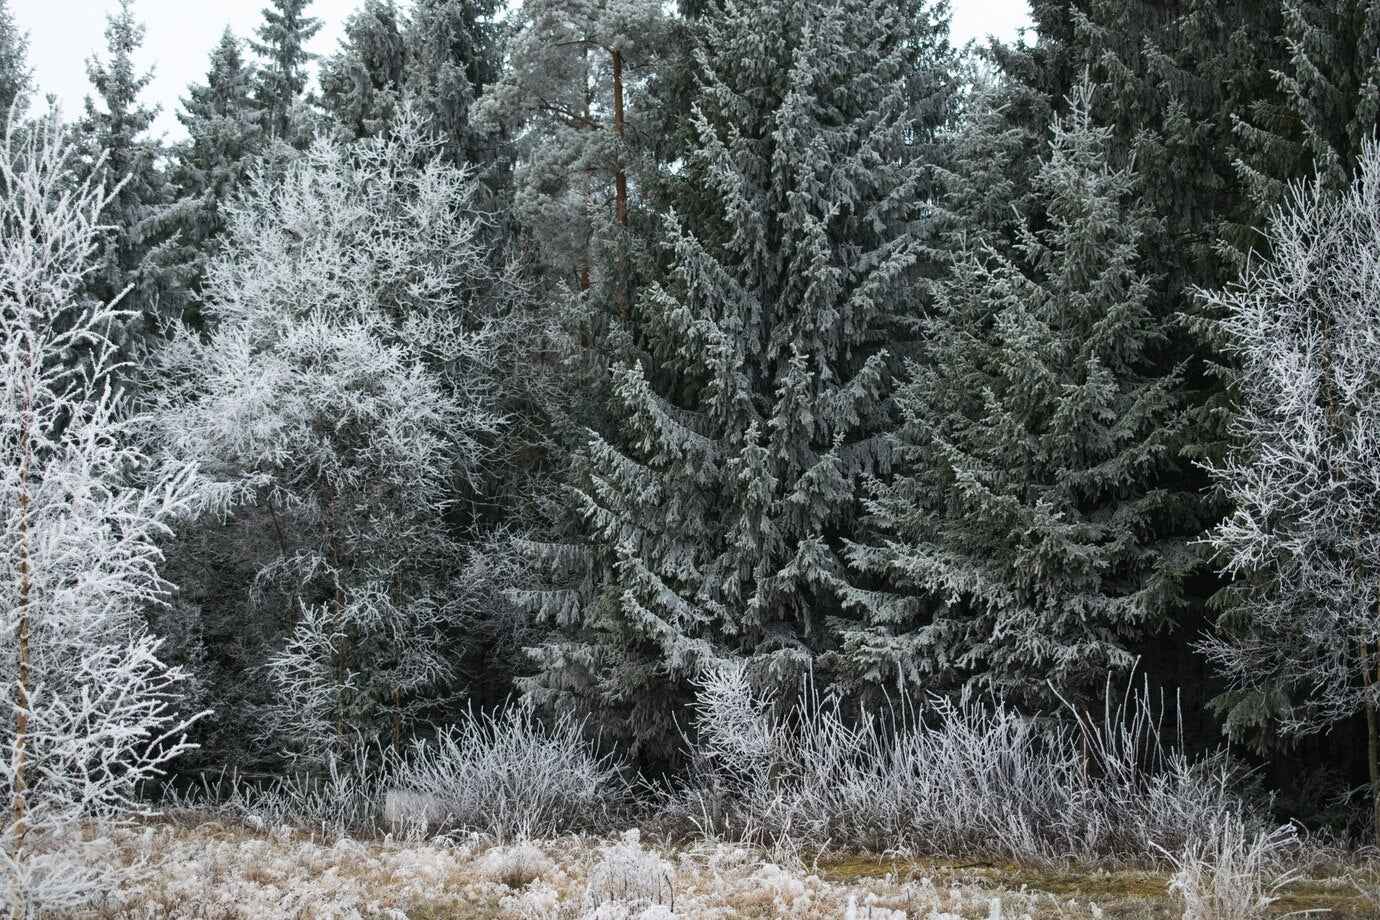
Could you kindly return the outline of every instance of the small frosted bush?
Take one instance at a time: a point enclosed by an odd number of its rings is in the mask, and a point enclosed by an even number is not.
[[[321,771],[293,773],[264,784],[251,784],[232,779],[172,803],[187,810],[204,810],[211,804],[223,813],[239,814],[258,826],[291,825],[338,837],[355,833],[386,832],[412,839],[445,832],[477,832],[501,843],[551,837],[575,831],[605,829],[614,813],[625,803],[630,790],[610,757],[597,754],[577,721],[562,717],[545,726],[527,706],[516,705],[497,715],[469,711],[433,738],[417,741],[400,754],[361,740],[346,758],[330,757]]]
[[[1298,841],[1293,827],[1283,827],[1270,830],[1253,826],[1238,815],[1225,814],[1195,832],[1178,854],[1168,854],[1175,871],[1169,889],[1182,913],[1183,920],[1253,920],[1267,915],[1279,892],[1294,876],[1283,869],[1286,858],[1297,848]]]
[[[480,863],[480,876],[514,889],[521,889],[535,881],[551,876],[556,870],[554,862],[536,846],[525,842],[510,846],[497,846],[485,853]]]
[[[478,831],[502,841],[548,837],[574,831],[603,829],[627,795],[627,786],[610,757],[598,755],[584,736],[580,722],[564,717],[545,727],[528,706],[514,706],[495,716],[470,712],[434,739],[417,742],[399,764],[393,782],[397,788],[429,797],[442,819],[443,829]]]
[[[586,893],[595,910],[610,904],[641,911],[655,906],[673,910],[675,902],[675,871],[671,864],[657,855],[642,848],[639,831],[634,829],[624,833],[618,843],[605,848],[600,862],[590,875]]]

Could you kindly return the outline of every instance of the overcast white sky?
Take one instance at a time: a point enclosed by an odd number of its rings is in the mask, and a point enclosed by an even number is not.
[[[227,25],[245,38],[260,21],[264,0],[135,0],[135,13],[147,26],[147,35],[138,63],[155,71],[147,98],[163,107],[156,128],[174,137],[182,133],[173,113],[188,84],[204,78],[209,52]],[[21,29],[29,32],[29,60],[41,93],[55,93],[69,117],[76,117],[89,90],[84,62],[95,50],[104,53],[105,14],[114,6],[113,0],[10,0],[10,7]],[[1028,24],[1028,0],[952,0],[954,41],[959,44],[991,33],[1003,38],[1014,38],[1019,27]],[[345,18],[360,4],[360,0],[314,0],[309,11],[324,21],[324,27],[314,40],[310,50],[324,54],[337,47]]]

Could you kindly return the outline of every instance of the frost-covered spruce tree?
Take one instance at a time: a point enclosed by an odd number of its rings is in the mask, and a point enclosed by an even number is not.
[[[1264,223],[1286,196],[1290,182],[1319,174],[1336,190],[1346,188],[1365,143],[1380,126],[1380,3],[1375,0],[1281,0],[1282,29],[1275,42],[1285,58],[1273,73],[1280,94],[1259,99],[1235,121],[1240,144],[1238,168],[1257,210],[1257,226]],[[1257,244],[1258,239],[1246,239],[1245,245]]]
[[[502,184],[502,177],[491,172],[499,163],[503,137],[474,123],[474,106],[482,94],[501,77],[503,62],[503,28],[496,18],[498,0],[415,0],[403,33],[407,51],[406,91],[419,111],[425,114],[444,141],[445,154],[457,165],[471,165],[481,170],[481,177],[494,189]]]
[[[7,116],[16,105],[22,111],[26,105],[31,86],[31,73],[27,64],[27,35],[19,30],[9,6],[8,0],[0,0],[0,111]]]
[[[912,308],[912,274],[921,248],[915,234],[925,165],[908,156],[916,125],[907,90],[915,68],[933,64],[917,55],[916,27],[945,28],[922,5],[881,1],[716,3],[707,15],[697,125],[703,147],[686,169],[712,203],[694,223],[671,220],[663,240],[673,256],[671,276],[649,288],[638,304],[647,345],[643,359],[616,363],[612,383],[624,431],[594,436],[585,449],[578,500],[596,557],[610,574],[586,604],[570,593],[549,595],[548,616],[573,626],[534,652],[544,673],[528,687],[549,703],[571,694],[617,718],[634,738],[667,740],[690,680],[707,661],[747,659],[755,677],[773,690],[792,685],[817,654],[837,642],[836,618],[866,599],[852,588],[839,549],[854,525],[863,474],[886,469],[887,344],[903,325],[896,315]]]
[[[106,304],[119,297],[129,318],[121,332],[123,346],[131,354],[158,336],[166,324],[180,318],[185,304],[184,274],[171,241],[175,220],[171,191],[162,167],[162,144],[149,133],[158,108],[146,105],[141,98],[152,78],[152,73],[138,73],[133,57],[143,44],[145,28],[134,16],[132,0],[121,0],[117,11],[106,18],[107,58],[90,58],[86,69],[97,96],[87,98],[85,113],[78,125],[84,144],[88,170],[99,168],[112,200],[104,215],[109,228],[102,239],[99,268],[88,277],[89,295]]]
[[[335,120],[340,130],[350,139],[381,134],[387,129],[401,101],[403,78],[407,68],[407,49],[403,37],[399,11],[393,0],[366,0],[361,9],[351,15],[345,26],[345,35],[337,52],[323,61],[319,78],[322,105]]]
[[[306,67],[316,56],[306,50],[306,44],[320,31],[322,24],[320,20],[305,13],[312,0],[270,0],[270,4],[263,9],[263,23],[256,29],[257,41],[251,41],[251,48],[262,58],[256,90],[256,101],[263,113],[265,129],[271,138],[296,143],[300,132],[300,109],[309,79]]]
[[[1275,724],[1294,735],[1317,732],[1364,712],[1368,733],[1368,759],[1377,830],[1380,826],[1380,456],[1380,347],[1375,334],[1380,317],[1380,148],[1371,140],[1362,151],[1357,178],[1347,190],[1336,192],[1324,176],[1296,188],[1267,233],[1269,257],[1255,262],[1237,284],[1205,297],[1221,313],[1229,354],[1235,359],[1233,452],[1211,471],[1234,510],[1210,535],[1230,584],[1217,632],[1203,647],[1233,687],[1218,702],[1230,732],[1241,734]]]
[[[203,616],[232,617],[235,628],[206,624],[230,643],[260,640],[267,660],[247,663],[267,680],[272,743],[311,758],[337,751],[358,733],[392,742],[401,738],[418,715],[445,703],[454,688],[452,641],[463,606],[483,585],[452,583],[467,559],[457,539],[498,453],[508,375],[509,321],[486,235],[488,216],[474,209],[475,180],[439,159],[420,122],[406,111],[388,137],[346,145],[320,138],[296,163],[255,175],[242,198],[228,208],[224,248],[209,267],[204,310],[211,335],[204,341],[190,335],[164,349],[161,372],[176,384],[163,394],[162,433],[170,451],[197,459],[219,484],[217,494],[257,582],[248,602],[215,604]]]
[[[13,918],[77,908],[109,881],[74,857],[83,821],[143,812],[137,789],[186,749],[178,706],[182,674],[160,661],[160,644],[145,628],[146,609],[166,599],[157,542],[171,517],[186,511],[193,494],[187,469],[154,466],[134,444],[143,418],[129,413],[112,377],[117,350],[107,336],[120,317],[114,305],[91,305],[82,292],[98,260],[102,210],[113,198],[98,177],[78,178],[77,157],[55,115],[22,134],[11,123],[0,152],[0,364],[0,796],[0,903]],[[87,362],[73,363],[73,353],[87,354]]]
[[[170,176],[178,199],[186,203],[178,211],[179,244],[188,267],[185,284],[192,295],[200,291],[206,266],[225,224],[220,209],[246,179],[254,159],[262,150],[264,139],[259,110],[253,101],[253,72],[243,61],[241,43],[228,28],[213,51],[205,84],[192,84],[177,116],[188,132],[188,139],[175,148]],[[193,325],[200,325],[197,316],[184,317]]]
[[[866,627],[850,636],[848,659],[860,678],[935,686],[965,682],[1019,701],[1044,702],[1052,689],[1078,702],[1101,687],[1109,674],[1131,667],[1135,640],[1163,626],[1175,611],[1198,499],[1183,490],[1178,450],[1186,425],[1175,374],[1155,373],[1155,358],[1169,322],[1142,267],[1141,247],[1155,226],[1135,200],[1136,176],[1107,162],[1109,131],[1091,123],[1092,89],[1085,84],[1070,100],[1071,114],[1054,123],[1052,149],[1032,183],[1035,208],[1020,233],[1014,257],[978,251],[958,261],[929,327],[927,358],[916,364],[898,396],[904,422],[899,432],[900,473],[868,502],[873,526],[882,534],[873,545],[852,548],[858,566],[912,592],[872,606]]]

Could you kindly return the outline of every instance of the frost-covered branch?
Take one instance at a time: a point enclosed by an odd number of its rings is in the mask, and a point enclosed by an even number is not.
[[[0,785],[5,795],[0,858],[7,872],[1,891],[16,917],[44,907],[70,905],[88,894],[99,878],[55,859],[46,851],[81,818],[109,818],[140,809],[134,790],[187,748],[179,705],[182,674],[158,658],[159,642],[146,632],[145,611],[165,598],[157,539],[192,500],[193,479],[187,466],[156,467],[136,444],[143,417],[130,413],[112,383],[114,346],[108,336],[123,316],[114,304],[83,304],[79,291],[92,266],[107,196],[98,180],[73,178],[73,152],[55,118],[22,130],[11,123],[0,156],[0,351],[0,699]]]
[[[1376,724],[1380,685],[1380,147],[1371,142],[1365,149],[1354,184],[1342,193],[1331,192],[1320,182],[1296,187],[1289,202],[1276,213],[1267,237],[1269,255],[1249,269],[1239,284],[1204,297],[1221,314],[1229,352],[1237,361],[1234,449],[1212,472],[1234,510],[1210,535],[1224,572],[1236,578],[1217,632],[1202,647],[1232,684],[1228,726],[1239,731],[1275,720],[1289,733],[1313,732],[1364,711],[1369,725],[1372,790],[1380,816],[1380,736]]]

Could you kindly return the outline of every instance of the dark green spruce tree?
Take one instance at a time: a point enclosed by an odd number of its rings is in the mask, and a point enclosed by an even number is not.
[[[1260,98],[1237,120],[1239,169],[1244,178],[1254,210],[1251,231],[1264,226],[1273,210],[1283,202],[1290,182],[1318,175],[1334,190],[1349,185],[1365,140],[1372,138],[1380,124],[1380,3],[1375,0],[1279,0],[1281,24],[1276,43],[1285,58],[1274,71],[1279,93]],[[1243,249],[1259,242],[1258,233],[1237,237]]]
[[[308,81],[307,66],[316,56],[306,50],[306,45],[322,28],[321,20],[305,14],[311,0],[271,0],[270,5],[263,10],[263,23],[255,30],[259,41],[251,41],[251,48],[263,59],[259,69],[255,97],[264,119],[264,127],[270,137],[294,143],[305,143],[311,138],[303,136],[299,108],[303,103]]]
[[[534,653],[542,673],[526,686],[543,703],[597,712],[636,741],[670,742],[676,730],[673,719],[700,667],[725,659],[745,659],[758,682],[774,691],[794,687],[802,672],[837,645],[839,626],[863,600],[841,557],[843,542],[856,525],[864,475],[889,467],[887,406],[892,342],[905,339],[914,302],[927,163],[912,154],[915,138],[933,133],[912,105],[915,72],[949,68],[948,42],[918,40],[917,28],[943,35],[948,21],[923,4],[868,0],[805,4],[782,0],[712,4],[707,13],[696,115],[700,149],[686,165],[685,182],[698,184],[710,203],[701,214],[670,218],[662,240],[672,257],[669,277],[649,285],[636,306],[641,354],[615,360],[611,384],[622,429],[592,436],[581,457],[577,497],[594,565],[567,551],[546,560],[572,577],[563,590],[533,597],[539,613],[563,628]],[[920,54],[924,48],[943,48],[938,60]]]
[[[1114,129],[1114,149],[1121,162],[1133,161],[1143,180],[1145,201],[1164,224],[1164,233],[1151,243],[1146,255],[1179,309],[1196,309],[1192,288],[1223,283],[1240,268],[1236,258],[1219,243],[1229,227],[1246,225],[1254,219],[1236,162],[1235,123],[1251,106],[1276,94],[1272,72],[1285,64],[1277,37],[1283,19],[1271,3],[1140,0],[1097,0],[1077,18],[1074,61],[1099,83],[1098,121]]]
[[[1238,167],[1237,121],[1255,106],[1272,105],[1278,94],[1272,73],[1284,66],[1283,17],[1277,2],[1258,3],[1242,0],[1034,0],[1031,12],[1038,40],[993,48],[992,55],[1002,76],[995,101],[1007,122],[1042,139],[1030,154],[1047,149],[1051,119],[1085,73],[1100,87],[1094,121],[1113,130],[1108,154],[1119,164],[1134,162],[1143,179],[1143,199],[1163,225],[1163,232],[1146,244],[1146,255],[1167,294],[1184,309],[1193,309],[1192,287],[1220,284],[1237,271],[1236,258],[1218,244],[1228,227],[1242,227],[1255,220]]]
[[[323,61],[320,74],[321,102],[346,137],[353,139],[384,134],[402,100],[402,86],[407,67],[407,48],[403,38],[399,12],[393,0],[367,0],[362,8],[350,16],[345,27],[345,35],[337,52]]]
[[[123,294],[121,308],[133,314],[123,333],[123,345],[133,353],[159,336],[166,324],[181,317],[187,299],[184,272],[175,245],[176,214],[170,186],[160,164],[163,151],[160,143],[149,132],[158,110],[142,102],[152,74],[139,72],[133,59],[144,41],[144,26],[133,17],[132,0],[120,0],[118,11],[106,18],[107,57],[90,59],[86,68],[96,96],[87,96],[84,116],[79,123],[89,169],[99,168],[109,189],[117,189],[103,216],[110,226],[99,247],[97,270],[89,277],[88,294],[105,303]]]
[[[253,100],[254,75],[243,59],[241,42],[227,29],[212,52],[205,83],[190,86],[177,117],[189,133],[187,140],[175,148],[171,173],[177,199],[183,203],[179,210],[179,245],[188,268],[187,286],[193,296],[201,290],[205,267],[225,226],[221,207],[246,179],[256,156],[261,152],[264,141],[261,114]],[[187,316],[194,326],[198,324],[197,316]]]
[[[1240,122],[1254,110],[1276,106],[1281,96],[1273,73],[1287,65],[1281,3],[1243,0],[1037,0],[1031,5],[1039,40],[993,49],[1000,79],[986,92],[970,127],[957,136],[954,170],[946,177],[947,205],[960,243],[973,244],[978,236],[1011,256],[1022,221],[1011,220],[1020,211],[1040,219],[1030,183],[1051,140],[1049,115],[1063,111],[1068,89],[1085,74],[1099,86],[1093,122],[1110,130],[1107,161],[1117,169],[1133,163],[1141,179],[1137,195],[1158,228],[1139,244],[1142,270],[1151,277],[1166,315],[1181,315],[1185,321],[1165,325],[1168,343],[1155,354],[1160,374],[1181,367],[1179,391],[1193,421],[1182,449],[1196,461],[1219,456],[1225,447],[1227,413],[1219,347],[1195,291],[1220,285],[1234,277],[1246,252],[1259,242],[1260,217],[1241,164]],[[1204,554],[1199,571],[1185,580],[1187,599],[1170,628],[1138,648],[1150,678],[1180,688],[1187,712],[1196,713],[1215,691],[1207,664],[1190,646],[1210,625],[1209,600],[1219,587]],[[1192,743],[1216,744],[1216,728],[1203,722],[1188,725]],[[1184,488],[1209,489],[1205,476],[1194,467],[1185,470]]]
[[[904,421],[898,437],[900,472],[890,484],[878,485],[868,508],[880,539],[851,549],[856,565],[912,592],[871,606],[868,624],[852,638],[851,655],[860,678],[931,688],[969,684],[1021,702],[1049,703],[1049,688],[1081,702],[1096,697],[1108,675],[1129,669],[1138,640],[1173,621],[1190,555],[1185,539],[1201,530],[1200,498],[1187,486],[1180,449],[1189,427],[1177,373],[1158,370],[1168,322],[1164,301],[1145,270],[1144,243],[1156,232],[1155,221],[1141,204],[1135,172],[1110,164],[1111,131],[1092,122],[1090,87],[1073,93],[1069,115],[1053,123],[1049,153],[1031,182],[1033,204],[1011,256],[978,249],[959,260],[930,323],[928,358],[914,366],[898,397]]]
[[[21,31],[15,21],[7,0],[0,0],[0,116],[8,116],[12,109],[17,109],[21,115],[26,106],[31,88],[31,74],[27,62],[27,35]]]
[[[491,190],[503,186],[506,158],[502,133],[474,124],[471,113],[477,99],[500,78],[503,61],[503,31],[496,19],[498,4],[495,0],[415,0],[403,33],[407,52],[406,91],[444,141],[446,154],[454,164],[474,166]]]

